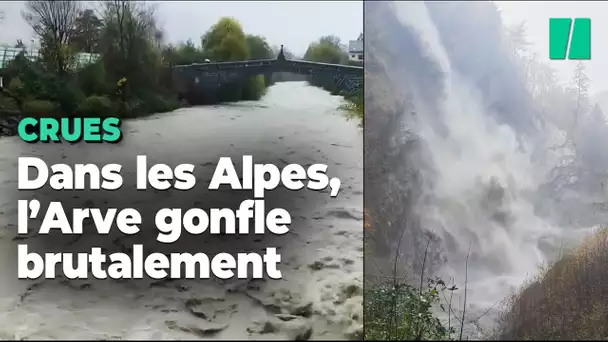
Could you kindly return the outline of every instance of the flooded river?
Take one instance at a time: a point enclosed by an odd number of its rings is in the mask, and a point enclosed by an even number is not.
[[[363,171],[362,132],[355,121],[347,121],[337,108],[344,100],[300,81],[274,85],[261,101],[182,109],[172,112],[124,122],[122,128],[125,137],[120,144],[25,144],[16,137],[0,139],[1,217],[5,228],[0,236],[0,339],[343,339],[359,337],[362,331],[362,265]],[[292,215],[291,231],[282,237],[253,238],[196,236],[184,236],[174,245],[158,246],[154,244],[156,230],[153,226],[153,213],[161,207],[213,207],[230,206],[243,200],[250,195],[224,191],[211,193],[205,188],[220,156],[230,156],[238,160],[242,154],[252,154],[256,163],[274,162],[280,167],[292,163],[307,165],[317,163],[329,164],[328,175],[340,177],[343,186],[337,198],[331,198],[327,192],[277,190],[267,201],[267,207],[285,207]],[[180,251],[214,253],[277,247],[283,257],[279,268],[284,275],[282,280],[184,280],[162,281],[148,279],[119,281],[111,280],[72,280],[62,277],[47,280],[19,281],[16,275],[18,243],[25,243],[34,251],[87,251],[93,246],[101,246],[109,252],[127,251],[135,243],[142,243],[150,251]],[[78,238],[61,236],[33,236],[16,240],[17,198],[30,199],[34,197],[43,201],[60,200],[68,207],[136,207],[143,215],[142,235],[130,240],[118,233],[102,237],[91,234]],[[123,163],[124,189],[112,192],[69,192],[58,194],[47,190],[17,194],[17,156],[38,156],[48,163]],[[136,155],[148,155],[148,163],[165,163],[172,166],[186,162],[196,165],[197,186],[193,191],[136,192],[132,183]]]

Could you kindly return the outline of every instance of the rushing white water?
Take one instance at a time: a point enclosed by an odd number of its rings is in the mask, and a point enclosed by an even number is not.
[[[482,103],[479,90],[454,70],[423,2],[393,2],[397,16],[402,23],[415,31],[426,45],[429,56],[434,59],[444,73],[444,94],[437,94],[440,120],[450,130],[447,135],[434,129],[430,116],[423,112],[416,116],[419,121],[418,133],[427,146],[437,177],[428,196],[432,200],[426,201],[417,208],[424,229],[434,232],[444,243],[449,262],[441,274],[454,276],[462,297],[464,288],[465,260],[470,245],[468,273],[467,310],[472,317],[487,310],[524,282],[525,278],[537,274],[539,265],[550,258],[546,251],[558,248],[563,241],[577,242],[587,230],[577,230],[553,225],[535,214],[530,193],[534,193],[545,178],[554,161],[547,157],[545,166],[535,159],[527,147],[537,142],[523,142],[518,140],[513,130],[508,126],[498,124]],[[461,300],[458,308],[464,307]]]

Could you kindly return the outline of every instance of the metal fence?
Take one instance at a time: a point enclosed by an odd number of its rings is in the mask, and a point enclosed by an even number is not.
[[[31,61],[36,61],[39,57],[39,50],[37,49],[20,48],[8,47],[0,47],[0,69],[5,68],[9,63],[11,61],[16,58],[19,54],[23,53],[25,57]],[[73,67],[77,69],[77,68],[81,68],[89,64],[96,62],[100,58],[99,54],[82,53],[78,53],[75,58]]]

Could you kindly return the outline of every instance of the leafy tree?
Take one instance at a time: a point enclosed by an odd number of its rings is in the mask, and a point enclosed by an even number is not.
[[[252,35],[247,35],[246,38],[247,45],[249,49],[250,53],[250,58],[255,60],[260,59],[266,59],[275,57],[272,50],[264,37],[260,36]]]
[[[238,21],[232,18],[221,18],[202,38],[202,46],[204,51],[215,61],[236,61],[249,59],[250,55],[246,37],[243,31],[242,27]]]
[[[246,38],[247,45],[250,52],[250,59],[254,60],[274,58],[273,53],[271,48],[264,37],[260,36],[251,35],[247,35]],[[249,85],[249,88],[258,88],[263,89],[266,85],[270,85],[274,82],[272,77],[272,73],[268,73],[263,76],[263,83],[259,80],[254,82],[254,84]],[[253,99],[256,99],[257,95],[253,95]],[[255,90],[253,93],[256,94]]]
[[[310,44],[304,56],[304,60],[336,64],[346,64],[348,60],[348,53],[342,48],[340,40],[338,37],[330,35],[330,36],[321,37],[318,42]]]
[[[304,56],[304,60],[334,64],[348,64],[348,54],[343,48],[339,38],[332,35],[322,37],[316,42],[310,44]],[[335,94],[339,94],[339,91],[335,86],[333,78],[322,75],[314,75],[309,78],[309,83],[323,88]]]
[[[102,61],[98,61],[98,62],[90,64],[79,70],[77,74],[78,82],[79,85],[86,95],[102,95],[110,93],[112,91],[111,87],[106,80],[106,71],[104,65]]]
[[[95,15],[94,11],[90,9],[86,9],[79,14],[75,21],[71,40],[71,44],[74,48],[77,51],[89,53],[99,53],[99,43],[101,35],[101,30],[103,26],[103,22]]]
[[[218,22],[209,29],[202,37],[202,46],[203,54],[213,61],[234,61],[247,60],[251,58],[269,58],[271,50],[263,37],[251,36],[246,36],[239,22],[232,18],[221,18]],[[224,101],[231,101],[244,99],[251,100],[258,100],[264,93],[267,85],[270,84],[270,75],[261,75],[241,80],[236,80],[231,84],[227,84],[221,87],[219,91],[219,100]]]
[[[196,47],[192,40],[189,40],[184,43],[182,43],[176,48],[168,47],[169,50],[166,49],[167,55],[173,65],[184,65],[196,63],[201,63],[206,59],[205,55],[202,50]],[[173,48],[172,51],[169,49]]]
[[[334,35],[330,35],[322,37],[319,40],[319,42],[323,44],[326,43],[335,47],[339,49],[342,47],[341,39],[338,37]]]
[[[27,8],[23,15],[37,34],[42,46],[40,62],[27,60],[25,50],[1,72],[8,85],[4,95],[22,111],[36,109],[56,115],[94,114],[119,110],[124,116],[171,110],[178,106],[177,95],[172,88],[171,65],[199,63],[207,59],[214,61],[225,61],[272,58],[278,54],[278,48],[272,49],[264,37],[246,34],[238,21],[232,18],[222,18],[203,35],[201,47],[189,40],[176,46],[163,44],[164,32],[157,27],[154,7],[144,3],[125,0],[113,0],[103,1],[98,15],[90,9],[81,10],[78,1],[44,1],[28,1]],[[233,80],[231,84],[224,84],[216,91],[209,92],[203,102],[213,101],[257,100],[264,94],[267,86],[273,83],[272,74]],[[346,59],[339,39],[334,36],[328,36],[320,39],[310,50],[309,57],[313,60],[332,62]],[[101,54],[101,60],[76,70],[73,60],[76,51]],[[351,99],[353,107],[358,111],[362,103],[356,99]],[[295,58],[291,52],[283,50],[288,59]],[[25,48],[20,39],[17,46]]]

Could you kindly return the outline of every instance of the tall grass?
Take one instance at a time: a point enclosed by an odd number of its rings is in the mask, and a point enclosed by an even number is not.
[[[346,103],[340,106],[339,109],[345,112],[345,116],[349,119],[358,119],[360,123],[358,124],[361,128],[363,125],[364,115],[363,90],[360,90],[353,95],[345,98],[346,99]]]
[[[459,288],[454,284],[448,286],[440,277],[430,277],[425,275],[425,266],[431,238],[429,236],[424,253],[424,259],[419,276],[419,284],[413,285],[413,278],[407,279],[407,275],[401,278],[397,276],[401,245],[398,241],[393,260],[389,261],[393,268],[391,276],[375,276],[366,270],[364,297],[364,313],[365,331],[364,336],[366,340],[386,340],[391,341],[414,340],[449,340],[462,339],[466,312],[464,308],[461,312],[457,313],[458,308],[453,306],[453,294]],[[369,218],[369,213],[366,212],[364,226],[366,230],[373,230]],[[467,280],[465,275],[465,301],[463,306],[466,307],[466,285]],[[441,319],[438,314],[438,310],[444,313]]]
[[[438,318],[433,312],[434,306],[440,305],[440,293],[447,289],[446,285],[439,279],[428,279],[426,288],[420,289],[403,282],[366,285],[364,315],[366,340],[388,340],[392,341],[411,340],[451,340],[450,336],[455,333],[455,328],[447,325]]]
[[[522,289],[505,300],[502,315],[493,333],[493,338],[501,339],[548,340],[589,340],[608,339],[608,229],[605,227],[586,239],[583,244],[553,264],[543,268],[541,274],[527,284]]]

